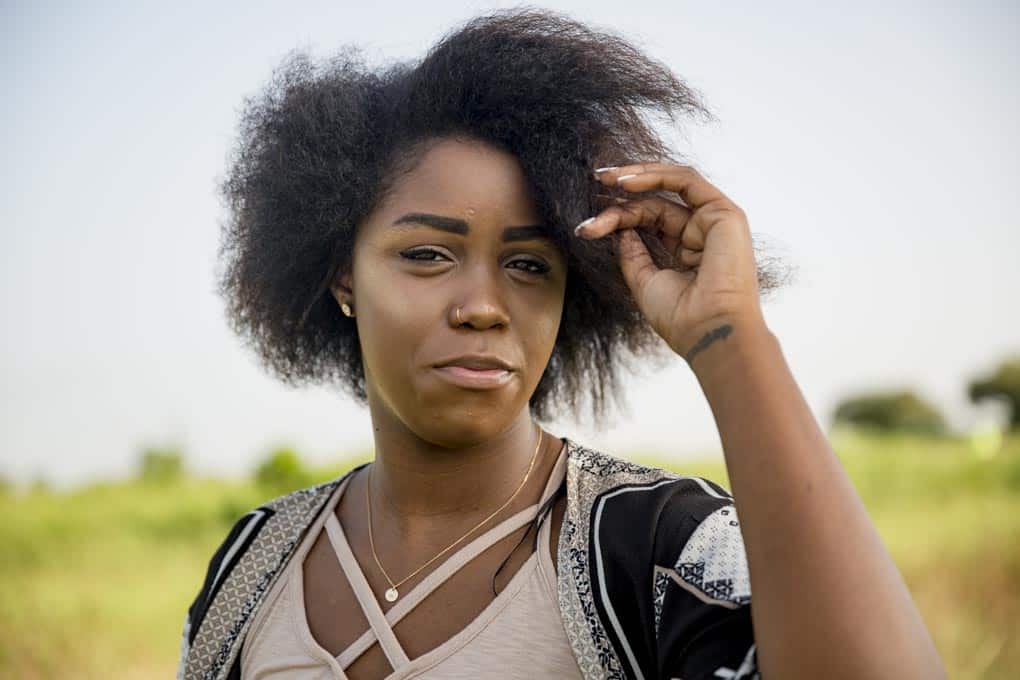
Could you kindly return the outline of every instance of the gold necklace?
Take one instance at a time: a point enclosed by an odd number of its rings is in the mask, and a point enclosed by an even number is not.
[[[507,507],[516,497],[525,486],[535,464],[539,450],[544,438],[544,432],[539,428],[540,436],[527,471],[522,481],[515,491],[500,507],[447,547],[396,584],[390,578],[382,566],[376,553],[372,531],[371,508],[371,478],[373,466],[370,465],[367,482],[366,503],[368,523],[368,530],[372,555],[380,571],[391,586],[385,593],[385,599],[389,602],[395,602],[399,595],[397,588],[402,584],[416,575]]]

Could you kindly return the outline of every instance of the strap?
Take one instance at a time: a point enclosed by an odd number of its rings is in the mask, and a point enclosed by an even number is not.
[[[538,532],[537,541],[537,550],[539,553],[539,563],[538,568],[548,589],[550,594],[555,598],[557,597],[556,576],[556,571],[552,559],[552,552],[556,548],[552,546],[551,537],[552,514],[550,510],[546,519],[542,521]]]
[[[344,670],[378,640],[394,669],[399,668],[386,648],[391,643],[403,658],[403,663],[409,662],[391,629],[439,586],[473,559],[497,542],[532,521],[559,487],[565,474],[567,446],[564,444],[542,492],[541,500],[499,523],[454,553],[428,574],[384,614],[352,552],[335,514],[331,512],[326,524],[328,535],[371,627],[335,658]],[[361,598],[366,594],[370,604]],[[386,629],[380,636],[380,628]],[[365,592],[359,592],[362,585]],[[383,640],[384,634],[389,640]]]
[[[335,513],[331,512],[326,522],[326,527],[330,541],[336,553],[342,568],[350,582],[355,595],[391,666],[395,671],[409,663],[409,659],[397,640],[392,629],[387,623],[384,615],[351,550]]]
[[[417,584],[383,615],[386,622],[390,627],[394,626],[446,580],[477,556],[497,542],[532,521],[536,515],[539,506],[535,504],[508,518],[456,552],[444,561]],[[341,667],[345,668],[375,643],[375,626],[373,626],[336,657]],[[363,574],[359,570],[359,574],[363,579]],[[378,608],[378,603],[373,599]]]

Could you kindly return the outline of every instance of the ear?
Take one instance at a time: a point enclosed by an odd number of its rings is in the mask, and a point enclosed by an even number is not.
[[[330,290],[338,305],[344,302],[352,303],[353,299],[353,291],[351,287],[351,275],[349,271],[337,275],[330,286]]]

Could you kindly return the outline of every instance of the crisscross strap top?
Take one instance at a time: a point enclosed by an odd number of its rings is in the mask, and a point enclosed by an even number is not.
[[[384,613],[356,560],[334,511],[350,478],[340,484],[263,603],[252,624],[242,652],[242,680],[290,678],[347,679],[344,670],[377,641],[393,669],[387,680],[410,678],[474,678],[483,677],[520,678],[548,677],[581,678],[563,627],[556,594],[556,575],[552,560],[550,521],[542,521],[538,536],[538,548],[519,569],[506,587],[464,629],[425,654],[409,660],[392,628],[449,577],[496,542],[532,521],[565,479],[567,446],[563,446],[538,503],[520,511],[460,548],[401,597],[390,609]],[[304,606],[303,561],[323,528],[335,552],[341,572],[348,580],[370,628],[335,657],[312,637]]]

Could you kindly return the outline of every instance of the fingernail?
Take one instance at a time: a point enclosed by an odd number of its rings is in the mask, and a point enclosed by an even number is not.
[[[577,225],[574,230],[574,234],[579,236],[582,231],[591,223],[595,220],[595,217],[590,217]]]
[[[628,174],[630,175],[626,175],[618,177],[617,177],[616,181],[618,182],[632,178],[638,176],[635,174]]]
[[[618,166],[609,166],[601,168],[595,169],[594,173],[599,173],[617,169]]]

